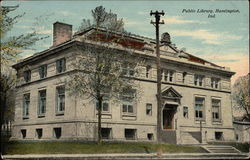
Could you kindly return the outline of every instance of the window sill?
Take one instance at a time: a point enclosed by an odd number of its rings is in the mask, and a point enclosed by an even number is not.
[[[122,116],[132,117],[136,117],[136,114],[134,113],[122,113]]]
[[[212,124],[215,125],[221,125],[222,123],[222,121],[220,120],[216,120],[218,121],[212,121]]]
[[[122,119],[125,120],[136,120],[137,118],[135,114],[122,114]]]
[[[59,75],[66,72],[67,71],[64,71],[60,72],[56,72],[57,75]]]
[[[23,119],[24,120],[29,119],[29,117],[28,116],[24,116]]]
[[[103,111],[102,110],[101,115],[110,115],[112,113],[109,111]],[[98,114],[98,110],[96,114],[97,116]]]
[[[38,115],[38,118],[44,118],[46,116],[44,115]]]
[[[56,113],[56,116],[63,116],[64,114],[64,112],[60,112]]]
[[[203,119],[196,119],[195,122],[196,124],[200,124],[200,120],[202,123],[202,124],[206,124],[206,121]]]

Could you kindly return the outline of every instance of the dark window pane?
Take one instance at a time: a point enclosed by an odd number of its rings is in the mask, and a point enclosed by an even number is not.
[[[109,104],[106,102],[104,102],[103,105],[103,111],[109,111]]]
[[[123,112],[127,112],[127,105],[123,105]]]
[[[132,105],[128,105],[128,111],[129,113],[133,113],[133,106]]]

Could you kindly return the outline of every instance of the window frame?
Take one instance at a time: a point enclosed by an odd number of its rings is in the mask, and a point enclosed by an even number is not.
[[[41,128],[36,128],[36,133],[35,137],[38,139],[41,139],[43,136],[43,129]]]
[[[212,98],[211,101],[211,112],[212,116],[211,114],[212,118],[212,121],[215,122],[221,122],[221,118],[222,120],[221,115],[221,99],[216,98]],[[218,118],[214,118],[214,113],[217,113],[215,112],[214,112],[214,108],[215,106],[218,110],[218,114],[217,112]],[[215,101],[219,101],[219,105],[217,106],[214,105],[213,100]]]
[[[147,65],[146,68],[145,77],[149,79],[151,78],[150,74],[151,70],[152,67],[149,65]]]
[[[122,114],[123,115],[134,115],[136,114],[136,110],[135,106],[134,99],[136,96],[136,90],[132,89],[126,89],[128,90],[124,90],[121,96],[122,100],[121,110]],[[129,106],[133,106],[132,107],[133,112],[129,112]],[[126,111],[124,113],[124,107],[126,107]]]
[[[102,139],[106,140],[111,139],[112,139],[112,128],[103,128],[105,127],[101,128],[101,133]],[[103,137],[103,132],[104,130],[108,130],[109,132],[108,137]]]
[[[135,71],[135,67],[132,66],[132,64],[125,63],[127,64],[123,64],[122,67],[122,75],[125,76],[131,77],[135,77],[136,72]],[[134,74],[131,74],[132,73]]]
[[[40,79],[46,78],[47,76],[47,64],[43,64],[45,65],[41,65],[39,68],[39,73]]]
[[[146,103],[146,115],[148,116],[152,116],[152,110],[153,106],[152,108],[152,103]],[[150,109],[148,109],[148,106],[150,106]],[[150,110],[149,112],[148,114],[148,110]]]
[[[27,83],[31,81],[31,70],[25,70],[23,73],[24,81]]]
[[[53,130],[53,137],[57,139],[60,139],[62,136],[62,127],[54,127]],[[57,135],[57,131],[60,131],[60,136]]]
[[[65,89],[65,85],[59,85],[61,86],[56,86],[56,115],[64,115],[65,109],[65,103],[66,105],[65,101],[66,97]],[[62,110],[58,110],[62,107],[59,106],[59,100],[60,96],[64,96],[64,101],[63,99],[64,106],[63,104]],[[62,87],[64,92],[60,94],[59,93],[59,89],[61,89]],[[60,101],[61,103],[61,98]]]
[[[124,131],[124,136],[126,140],[136,140],[137,138],[137,129],[131,128],[125,128]],[[134,133],[132,134],[134,134],[132,138],[130,138],[127,136],[126,135],[126,130],[133,130]]]
[[[183,117],[187,119],[189,118],[189,114],[188,107],[187,106],[183,106]],[[186,112],[186,117],[185,115]]]
[[[194,85],[199,87],[203,87],[204,85],[204,80],[205,76],[204,75],[196,74],[194,76]]]
[[[135,111],[133,103],[128,101],[123,101],[122,106],[122,114],[125,115],[131,115],[135,114]],[[131,109],[132,107],[132,111],[131,113]],[[125,112],[124,110],[125,107]]]
[[[164,76],[164,81],[169,82],[174,82],[174,75],[175,71],[167,69],[165,69],[163,70]]]
[[[219,85],[220,79],[218,78],[212,77],[211,80],[211,88],[218,89],[219,89]]]
[[[21,134],[21,138],[23,139],[26,139],[27,135],[27,129],[22,129],[20,130]]]
[[[47,90],[45,89],[41,89],[43,90],[39,90],[38,93],[38,112],[37,110],[38,117],[45,117],[46,110],[47,96]],[[44,92],[45,92],[45,96],[41,97],[41,93]],[[40,108],[42,107],[41,104],[44,104],[44,109]],[[44,112],[41,111],[44,110]],[[44,101],[46,102],[41,102]]]
[[[66,58],[61,58],[57,60],[56,63],[56,70],[57,74],[62,73],[66,71]]]
[[[205,97],[197,96],[195,96],[194,99],[194,117],[196,121],[205,121],[205,117],[206,119],[205,114],[205,101],[206,103]],[[199,103],[199,105],[203,104],[201,105],[203,106],[198,108],[202,108],[197,110],[197,107],[196,108],[197,103],[196,99],[203,99],[202,103]],[[197,112],[198,110],[198,118],[197,116]],[[202,116],[201,118],[200,116],[200,112]]]
[[[23,119],[28,119],[29,118],[29,114],[30,102],[30,93],[27,93],[23,94]],[[28,99],[26,99],[26,96],[28,96]],[[26,104],[28,101],[28,107]]]
[[[106,98],[105,97],[102,101],[102,105],[101,112],[104,113],[110,113],[110,104],[108,99]],[[102,109],[104,108],[104,106],[104,104],[108,104],[108,110],[107,111]],[[96,109],[98,112],[99,103],[100,102],[96,101]]]

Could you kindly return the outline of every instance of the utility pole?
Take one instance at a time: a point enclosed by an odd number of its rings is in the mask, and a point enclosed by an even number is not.
[[[162,100],[161,91],[161,80],[162,78],[161,73],[162,75],[160,59],[159,46],[159,24],[164,24],[164,21],[161,21],[160,23],[160,18],[162,15],[163,17],[165,13],[163,11],[161,12],[157,12],[159,11],[153,12],[151,10],[150,15],[150,16],[154,15],[155,17],[155,22],[151,21],[151,25],[152,24],[155,26],[156,30],[156,56],[157,74],[157,138],[158,144],[161,140],[161,123],[162,107],[161,98]]]

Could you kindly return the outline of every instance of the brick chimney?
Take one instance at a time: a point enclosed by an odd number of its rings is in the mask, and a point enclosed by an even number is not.
[[[72,25],[67,24],[59,22],[55,22],[53,25],[53,46],[54,46],[58,45],[62,43],[70,40],[72,36]]]

